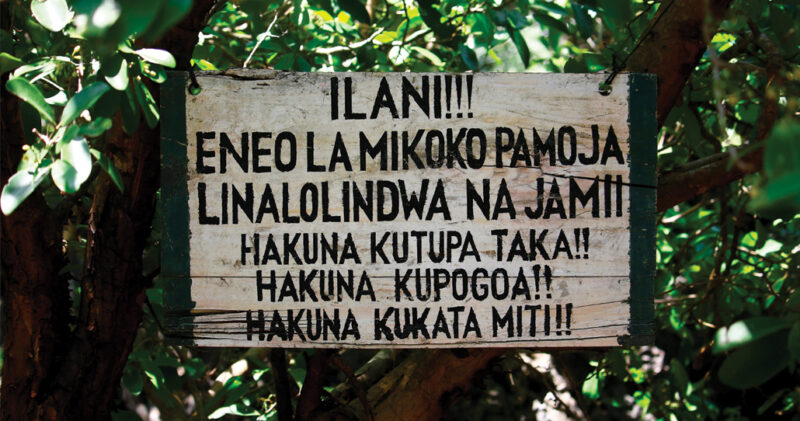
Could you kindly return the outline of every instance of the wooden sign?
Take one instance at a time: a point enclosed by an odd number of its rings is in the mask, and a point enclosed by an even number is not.
[[[168,334],[175,341],[205,346],[343,347],[582,347],[649,343],[652,339],[655,214],[655,77],[639,74],[619,74],[608,96],[597,91],[604,74],[295,73],[239,70],[198,75],[201,93],[189,95],[187,75],[174,72],[162,88],[162,198],[164,215],[162,276],[167,278]]]

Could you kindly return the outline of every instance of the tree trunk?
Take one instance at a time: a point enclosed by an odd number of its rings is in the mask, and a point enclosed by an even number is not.
[[[64,265],[61,247],[63,225],[68,212],[49,212],[40,195],[34,193],[10,216],[2,218],[3,293],[5,329],[0,418],[7,420],[106,419],[142,316],[142,305],[148,281],[141,275],[142,255],[155,209],[156,192],[159,187],[159,128],[151,129],[142,124],[133,136],[123,134],[119,120],[106,136],[108,149],[123,177],[126,193],[120,193],[106,175],[100,175],[93,188],[79,313],[72,329],[68,327],[70,303],[67,279],[58,274]],[[198,1],[189,16],[166,36],[160,45],[175,55],[180,66],[186,70],[199,32],[214,1]],[[22,151],[24,135],[19,115],[19,101],[3,91],[3,144],[2,184],[13,174]],[[156,86],[150,88],[157,97]]]

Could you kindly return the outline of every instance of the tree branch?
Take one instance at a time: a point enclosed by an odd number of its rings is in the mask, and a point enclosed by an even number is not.
[[[715,29],[724,12],[729,8],[731,0],[708,0],[710,8],[703,7],[702,3],[694,0],[675,0],[671,3],[662,4],[652,21],[654,25],[650,27],[646,37],[628,59],[626,70],[634,72],[652,73],[658,76],[657,118],[659,127],[663,124],[673,106],[681,95],[686,82],[706,49],[704,26],[708,19]],[[711,16],[705,15],[710,10]]]
[[[694,197],[758,171],[762,168],[763,160],[763,149],[760,145],[756,149],[743,156],[738,156],[742,151],[738,149],[732,149],[691,162],[680,168],[659,176],[657,200],[657,211],[661,212]]]
[[[324,379],[328,357],[331,352],[329,349],[317,349],[314,354],[310,359],[307,366],[307,370],[305,378],[298,401],[295,419],[301,421],[310,420],[314,411],[320,406]]]
[[[277,404],[277,413],[279,421],[291,421],[293,418],[293,413],[291,401],[291,390],[285,351],[281,348],[274,348],[270,350],[269,358],[275,384]]]

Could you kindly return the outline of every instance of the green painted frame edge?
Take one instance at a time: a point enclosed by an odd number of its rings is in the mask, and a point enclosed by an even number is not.
[[[161,86],[160,96],[161,102],[161,119],[160,123],[161,135],[161,201],[163,220],[161,248],[161,277],[165,279],[164,297],[165,309],[169,318],[170,313],[184,313],[195,306],[190,297],[191,281],[189,277],[190,270],[188,190],[186,116],[185,108],[188,76],[186,72],[170,71],[166,80]]]
[[[630,164],[630,295],[629,299],[630,313],[629,334],[618,338],[621,345],[652,345],[654,338],[654,308],[653,285],[655,273],[656,193],[656,146],[657,124],[656,117],[657,79],[655,75],[630,73],[628,82],[629,106]],[[167,79],[161,87],[161,202],[163,218],[161,260],[162,264],[161,275],[165,280],[164,302],[167,313],[166,328],[185,321],[185,317],[192,308],[189,254],[188,166],[185,104],[188,82],[187,72],[169,71]],[[192,338],[171,337],[170,342],[181,344],[193,344]]]
[[[657,151],[656,139],[658,130],[656,113],[657,95],[657,77],[652,74],[630,73],[628,78],[630,154],[630,207],[629,211],[630,233],[630,316],[629,335],[620,338],[620,345],[651,345],[654,341],[654,295],[656,223]]]

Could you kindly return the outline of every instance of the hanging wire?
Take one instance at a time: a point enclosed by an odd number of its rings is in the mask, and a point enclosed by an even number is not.
[[[197,78],[194,72],[194,66],[191,66],[188,71],[189,71],[190,80],[191,80],[190,84],[188,88],[188,92],[192,95],[196,95],[200,93],[202,89],[200,85],[197,80]]]
[[[616,54],[612,55],[612,70],[604,81],[599,84],[599,93],[604,96],[606,96],[610,94],[612,90],[612,82],[619,73],[626,68],[628,60],[638,48],[642,45],[643,41],[649,37],[653,29],[673,4],[675,0],[671,0],[663,9],[665,10],[658,9],[658,15],[639,38],[634,46],[631,50],[619,64],[617,61]]]

